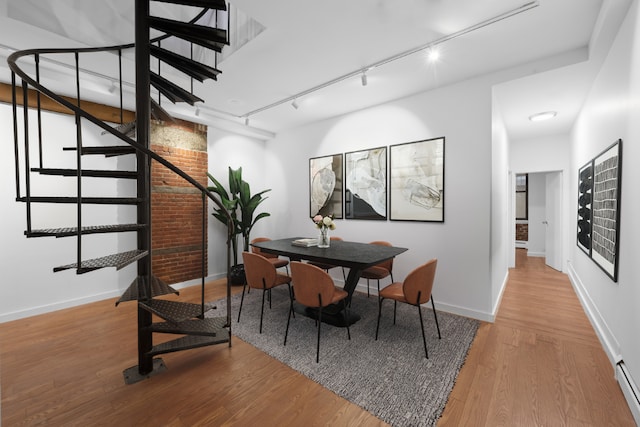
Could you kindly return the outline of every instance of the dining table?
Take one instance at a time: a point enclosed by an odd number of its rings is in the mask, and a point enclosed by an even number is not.
[[[322,321],[337,326],[346,326],[354,323],[361,318],[351,305],[351,300],[362,273],[365,269],[397,256],[407,250],[407,248],[380,245],[342,240],[332,240],[329,247],[323,248],[316,246],[298,246],[293,242],[305,238],[299,237],[293,237],[252,243],[252,246],[256,247],[265,252],[287,257],[293,261],[311,261],[345,267],[350,269],[345,281],[343,289],[348,293],[348,297],[342,301],[324,308],[322,312]],[[293,305],[297,312],[301,312],[310,317],[316,317],[316,310]],[[350,310],[344,310],[348,306]]]

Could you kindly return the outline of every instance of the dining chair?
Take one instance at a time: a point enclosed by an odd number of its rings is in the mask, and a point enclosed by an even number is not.
[[[285,267],[288,275],[289,271],[288,264],[289,266],[289,260],[283,259],[278,256],[279,255],[268,253],[263,251],[257,247],[251,246],[251,252],[258,254],[264,257],[272,263],[276,269],[278,268]],[[250,244],[268,241],[272,239],[265,237],[258,237],[251,240]]]
[[[395,325],[396,319],[396,308],[397,302],[405,303],[416,306],[418,310],[425,353],[426,358],[428,359],[428,354],[422,314],[421,308],[421,304],[431,301],[435,321],[438,333],[438,338],[441,339],[441,335],[438,322],[437,315],[432,293],[437,263],[437,259],[433,259],[418,267],[408,274],[403,282],[395,282],[383,289],[379,294],[379,310],[377,322],[375,339],[377,340],[378,336],[381,314],[382,302],[386,299],[390,299],[394,300],[394,317],[393,322]]]
[[[322,319],[322,310],[329,305],[345,300],[348,296],[347,292],[335,286],[332,278],[327,272],[313,265],[296,261],[291,261],[291,273],[296,301],[306,307],[318,309],[318,315],[316,320],[317,328],[317,340],[316,363],[319,363],[319,356],[320,338]],[[289,311],[284,341],[284,345],[286,345],[290,321],[293,310],[292,304]],[[347,320],[349,316],[348,308],[345,303],[345,312]],[[348,339],[350,340],[350,331],[347,321],[347,329]]]
[[[238,322],[240,321],[240,317],[245,294],[245,290],[247,285],[251,288],[260,289],[263,291],[259,332],[262,333],[262,329],[263,323],[265,294],[273,288],[285,284],[289,287],[290,305],[293,303],[293,297],[291,285],[292,278],[288,275],[277,272],[275,266],[264,257],[254,253],[244,251],[242,254],[244,264],[246,279],[243,289],[238,316]],[[269,301],[271,307],[271,298]]]
[[[330,269],[336,268],[341,266],[331,264],[312,261],[308,261],[308,263],[324,270],[328,273]],[[336,236],[331,236],[330,239],[332,241],[343,241],[342,237]],[[346,275],[344,266],[342,266],[343,279],[344,279],[346,283]]]
[[[367,281],[367,296],[369,297],[370,293],[369,286],[369,280],[376,280],[377,282],[378,296],[380,292],[380,280],[390,276],[392,284],[394,281],[392,272],[393,268],[393,258],[392,258],[381,263],[371,267],[366,268],[361,274],[361,278],[365,278]],[[390,242],[384,241],[374,241],[369,243],[372,244],[386,246],[392,246]]]

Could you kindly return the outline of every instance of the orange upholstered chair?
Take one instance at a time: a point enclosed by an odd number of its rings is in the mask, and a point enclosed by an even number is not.
[[[416,306],[418,309],[426,359],[428,354],[424,329],[422,313],[420,306],[430,300],[432,305],[434,316],[439,338],[441,337],[435,306],[433,299],[432,293],[437,263],[437,259],[433,259],[416,268],[405,278],[404,282],[396,282],[384,288],[379,294],[379,310],[375,338],[377,341],[380,322],[382,302],[386,299],[390,299],[394,300],[394,325],[396,318],[396,303],[401,302]]]
[[[339,267],[339,266],[331,264],[309,261],[308,263],[312,265],[316,266],[327,272],[331,269],[334,268]],[[336,236],[331,236],[330,239],[332,241],[340,241],[344,240],[340,237]],[[343,278],[346,282],[346,275],[344,267],[342,267]]]
[[[289,293],[292,305],[293,299],[291,284],[292,277],[277,272],[273,264],[261,255],[244,251],[242,254],[246,278],[246,282],[243,287],[243,291],[238,316],[238,322],[240,321],[240,317],[245,293],[245,289],[248,284],[250,288],[260,289],[263,291],[262,296],[262,300],[260,324],[260,333],[262,333],[265,294],[274,287],[286,284],[289,289]]]
[[[278,255],[265,252],[261,251],[260,248],[255,247],[251,246],[251,251],[262,256],[266,258],[273,264],[276,269],[278,268],[285,267],[288,275],[289,273],[288,264],[289,266],[289,260],[279,258]],[[252,245],[254,243],[268,241],[272,240],[266,237],[259,237],[255,238],[251,241]]]
[[[340,288],[335,287],[332,279],[327,272],[315,266],[305,263],[294,261],[291,264],[291,275],[294,286],[295,300],[299,303],[307,307],[318,309],[317,328],[317,343],[316,362],[319,362],[320,335],[322,320],[322,311],[324,307],[338,302],[344,300],[348,297],[348,293]],[[284,345],[286,345],[290,321],[293,309],[291,305],[289,313],[285,335]],[[350,339],[350,332],[347,321],[347,327],[348,339]],[[346,306],[344,310],[349,310]]]
[[[393,258],[388,260],[374,266],[368,268],[363,271],[360,278],[365,278],[367,281],[367,297],[370,293],[369,288],[369,280],[373,279],[377,281],[378,295],[380,292],[380,280],[390,276],[392,284],[394,280],[392,272],[393,268]],[[387,246],[392,246],[391,243],[384,241],[374,241],[369,243],[372,244]]]

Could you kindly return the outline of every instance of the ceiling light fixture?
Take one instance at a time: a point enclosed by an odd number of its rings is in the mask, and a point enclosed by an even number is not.
[[[472,32],[486,27],[535,8],[539,6],[539,0],[534,0],[526,3],[520,6],[471,26],[432,41],[428,43],[400,53],[372,64],[364,68],[364,70],[369,70],[398,60],[419,52],[423,52],[428,49],[433,49],[437,46],[443,43],[468,34]],[[295,106],[295,100],[299,98],[354,77],[363,73],[363,69],[359,69],[316,86],[289,97],[280,100],[254,110],[248,112],[247,115],[253,115],[281,105],[290,102]]]
[[[436,62],[440,58],[440,54],[439,50],[435,47],[433,47],[428,50],[428,54],[427,56],[429,61],[432,62]]]
[[[367,86],[368,81],[367,80],[366,70],[363,70],[362,73],[361,80],[362,86]]]
[[[195,114],[196,118],[197,117],[200,115],[200,111],[199,107],[196,107]]]
[[[553,118],[557,115],[557,111],[545,111],[547,112],[542,112],[529,116],[529,120],[533,122],[542,121],[547,120]]]
[[[298,109],[299,107],[299,106],[296,99],[294,98],[291,104],[294,109]]]
[[[111,81],[111,84],[109,88],[108,87],[108,92],[111,94],[115,92],[116,88],[116,86],[115,81]]]
[[[244,122],[245,126],[249,126],[249,117],[247,116],[245,116],[245,118]]]

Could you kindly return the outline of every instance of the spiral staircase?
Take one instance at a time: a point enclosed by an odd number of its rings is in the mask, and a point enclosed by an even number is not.
[[[220,71],[213,66],[193,59],[194,46],[212,52],[217,63],[217,55],[228,42],[227,30],[197,23],[206,14],[221,14],[228,9],[224,0],[135,0],[135,42],[131,44],[99,48],[67,49],[35,49],[15,52],[7,59],[12,72],[13,120],[16,178],[16,200],[26,205],[26,237],[41,237],[76,238],[76,253],[73,262],[53,268],[54,272],[72,269],[81,274],[108,267],[119,269],[137,262],[137,276],[115,305],[128,301],[137,301],[138,365],[124,370],[125,382],[131,384],[167,369],[156,355],[222,343],[231,344],[230,288],[228,284],[226,315],[204,315],[215,307],[204,302],[207,210],[208,200],[224,210],[220,200],[199,182],[150,148],[150,125],[152,119],[168,121],[173,120],[161,105],[162,99],[191,104],[203,101],[193,93],[193,81],[215,80]],[[159,297],[179,293],[154,275],[151,254],[151,164],[153,160],[180,177],[202,194],[202,301],[197,304]],[[114,126],[97,118],[83,108],[80,85],[81,58],[96,53],[106,54],[118,64],[120,95],[120,122]],[[72,156],[74,167],[64,168],[47,167],[47,140],[41,119],[42,97],[48,97],[75,114],[76,143],[62,149]],[[77,96],[73,99],[61,96],[43,85],[40,63],[43,59],[58,58],[63,55],[72,55],[75,59],[74,70]],[[89,245],[86,241],[89,235],[123,235],[120,233],[136,233],[136,238],[124,239],[136,247],[87,260],[83,255]],[[136,222],[92,225],[86,209],[87,205],[124,207],[135,206]],[[135,52],[135,122],[124,122],[123,90],[123,55]],[[76,216],[69,225],[61,228],[36,228],[35,212],[51,209],[52,204],[75,205]],[[96,180],[136,181],[136,197],[93,196],[91,185]],[[185,22],[150,15],[151,1],[192,7],[198,12],[194,18]],[[34,182],[52,178],[74,180],[74,194],[40,194]],[[136,165],[134,170],[90,168],[83,165],[96,163],[85,159],[110,159],[114,157],[135,156],[135,161],[122,162]],[[100,145],[82,143],[84,126],[96,126],[117,143]],[[190,57],[163,47],[162,42],[171,38],[190,47]],[[160,73],[160,64],[171,67],[173,76],[182,73],[180,81],[192,81],[190,91]],[[230,271],[232,229],[227,229],[227,279]],[[176,339],[154,344],[154,334],[177,334]],[[151,86],[157,90],[158,100],[152,99]],[[149,37],[152,30],[161,35],[154,38]],[[152,70],[151,61],[157,61],[157,70]],[[37,126],[37,135],[29,131]]]

